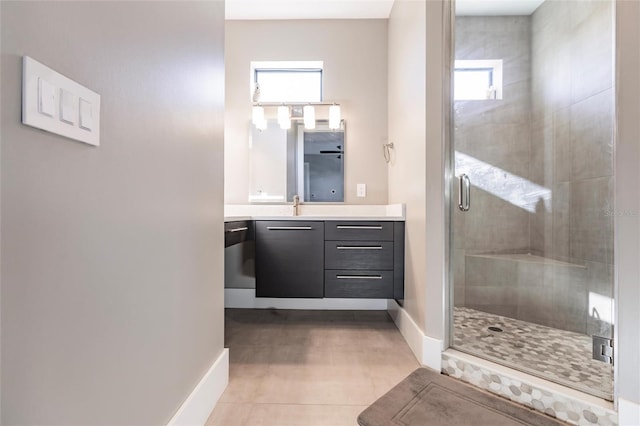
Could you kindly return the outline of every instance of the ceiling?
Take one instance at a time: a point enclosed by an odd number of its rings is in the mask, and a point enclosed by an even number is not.
[[[385,19],[389,16],[394,0],[226,0],[226,20],[258,20],[281,19]]]
[[[225,0],[226,20],[265,20],[288,19],[385,19],[389,17],[394,0]],[[507,15],[530,15],[545,0],[456,0],[456,15],[482,15],[486,16]]]
[[[489,16],[512,15],[531,15],[545,0],[456,0],[456,15],[463,16]]]

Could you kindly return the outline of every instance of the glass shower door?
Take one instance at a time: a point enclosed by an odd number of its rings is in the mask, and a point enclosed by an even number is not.
[[[614,98],[613,75],[613,3],[609,1],[575,2],[544,1],[537,9],[520,16],[491,16],[456,16],[454,123],[452,147],[455,174],[451,200],[451,249],[453,296],[452,347],[606,399],[612,400],[612,365],[608,363],[609,343],[613,336],[613,124]],[[593,360],[594,348],[602,360]]]

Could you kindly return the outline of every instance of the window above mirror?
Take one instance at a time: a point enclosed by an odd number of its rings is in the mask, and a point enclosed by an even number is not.
[[[303,102],[322,102],[322,91],[323,61],[318,61],[251,61],[252,80],[250,85],[253,102],[272,103],[280,102],[284,103]],[[260,87],[257,97],[255,87]]]
[[[334,130],[340,128],[341,116],[341,106],[336,103],[323,102],[322,90],[323,66],[322,61],[251,61],[252,110],[252,122],[258,130],[266,130],[268,126],[266,108],[277,109],[277,116],[281,129],[285,130],[290,129],[292,120],[303,120],[305,129],[314,129],[316,121],[316,107],[324,108],[328,115],[329,127]]]

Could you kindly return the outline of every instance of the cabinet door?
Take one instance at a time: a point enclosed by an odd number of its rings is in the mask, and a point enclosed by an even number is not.
[[[253,221],[247,220],[245,221],[241,221],[225,222],[224,226],[225,234],[225,247],[227,247],[247,241],[250,241],[254,239],[253,230],[254,226]]]
[[[322,298],[324,294],[324,222],[308,221],[296,221],[257,221],[255,228],[256,250],[256,297],[264,297]]]

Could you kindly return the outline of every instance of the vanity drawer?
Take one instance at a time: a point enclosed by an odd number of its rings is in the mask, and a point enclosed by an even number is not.
[[[393,271],[373,270],[362,271],[354,270],[326,270],[325,277],[324,293],[326,298],[388,298],[390,299],[394,297],[393,282]]]
[[[392,270],[394,266],[394,245],[393,241],[325,241],[325,269],[357,269],[364,270],[368,269],[381,270]]]
[[[231,222],[227,222],[224,224],[225,236],[225,247],[227,247],[246,241],[254,240],[254,230],[253,221],[235,221]]]
[[[327,221],[325,224],[325,240],[340,240],[363,241],[393,241],[393,232],[394,222],[388,221],[367,222],[361,221]]]

